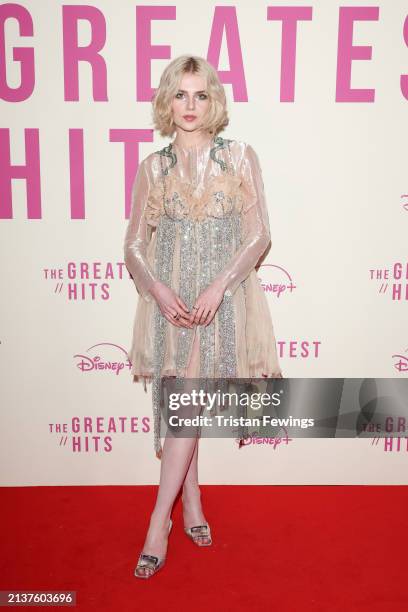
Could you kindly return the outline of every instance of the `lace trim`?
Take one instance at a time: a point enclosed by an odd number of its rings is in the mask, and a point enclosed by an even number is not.
[[[145,217],[150,225],[157,226],[161,215],[167,215],[174,220],[181,220],[186,217],[196,221],[202,221],[209,217],[221,218],[231,215],[234,210],[239,214],[243,207],[243,199],[240,188],[242,183],[241,179],[237,176],[234,170],[230,148],[230,140],[219,137],[214,139],[215,146],[210,149],[210,157],[221,166],[224,174],[214,176],[209,180],[202,193],[197,193],[197,188],[190,182],[182,180],[168,171],[177,163],[177,155],[173,153],[171,144],[157,152],[161,157],[162,181],[155,184],[150,191],[145,212]],[[229,164],[216,156],[217,151],[223,148],[228,148],[229,158]],[[164,158],[171,158],[168,166],[164,167]]]
[[[200,195],[190,182],[180,180],[175,175],[170,175],[166,181],[166,193],[160,183],[154,185],[150,191],[145,211],[145,216],[148,223],[153,226],[157,226],[161,215],[167,215],[176,221],[187,217],[196,221],[205,220],[208,216],[222,218],[231,214],[234,210],[239,214],[243,206],[243,198],[240,190],[241,180],[238,176],[224,175],[215,176],[210,179]]]

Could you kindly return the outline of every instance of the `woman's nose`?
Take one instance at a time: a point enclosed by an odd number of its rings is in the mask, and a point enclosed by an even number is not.
[[[188,109],[190,110],[194,110],[195,105],[194,104],[194,99],[188,99],[187,106]]]

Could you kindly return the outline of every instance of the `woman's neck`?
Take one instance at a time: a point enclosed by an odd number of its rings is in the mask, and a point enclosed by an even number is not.
[[[173,144],[183,149],[196,148],[200,148],[205,146],[209,144],[213,139],[213,135],[207,132],[201,132],[185,133],[177,132]]]

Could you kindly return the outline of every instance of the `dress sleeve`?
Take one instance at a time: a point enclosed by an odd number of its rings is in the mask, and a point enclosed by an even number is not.
[[[241,282],[247,277],[271,242],[269,220],[261,170],[258,157],[251,145],[246,144],[241,165],[240,173],[242,182],[241,188],[244,201],[241,213],[241,244],[224,269],[215,277],[215,281],[220,282],[224,288],[224,294],[233,295]]]
[[[133,183],[131,193],[131,210],[124,242],[124,261],[142,298],[148,302],[152,301],[153,297],[149,292],[156,278],[151,265],[147,258],[147,248],[150,238],[150,230],[145,216],[145,212],[148,200],[150,183],[146,168],[146,163],[144,159],[140,164]]]

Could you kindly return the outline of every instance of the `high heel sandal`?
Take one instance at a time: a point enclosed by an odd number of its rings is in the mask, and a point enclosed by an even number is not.
[[[208,523],[203,525],[194,526],[190,528],[184,528],[184,530],[187,535],[196,545],[201,546],[208,546],[212,545],[211,532],[210,527]],[[209,542],[205,542],[202,540],[209,540]]]
[[[155,574],[165,564],[166,556],[161,558],[150,554],[146,554],[142,552],[139,557],[137,565],[134,571],[134,575],[139,578],[149,578]],[[171,529],[173,524],[171,518],[169,524],[168,533],[170,534]],[[144,571],[141,573],[137,573],[140,568]],[[148,572],[145,573],[147,568]]]

